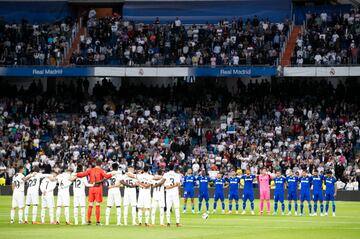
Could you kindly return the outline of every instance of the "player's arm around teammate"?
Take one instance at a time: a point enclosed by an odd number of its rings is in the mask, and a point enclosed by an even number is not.
[[[18,219],[19,223],[23,223],[23,217],[25,202],[25,196],[24,192],[25,186],[25,182],[30,179],[33,175],[34,174],[30,174],[26,176],[24,176],[24,167],[20,166],[18,169],[18,173],[16,173],[12,179],[12,185],[11,183],[13,195],[12,200],[12,206],[11,210],[10,217],[11,218],[10,223],[14,223],[15,215],[15,211],[17,207],[18,209]]]

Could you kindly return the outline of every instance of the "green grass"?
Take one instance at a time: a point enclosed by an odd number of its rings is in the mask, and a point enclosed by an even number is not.
[[[94,225],[90,226],[42,225],[29,225],[9,224],[9,218],[11,201],[11,197],[7,196],[0,196],[0,238],[5,239],[28,238],[26,239],[39,238],[37,239],[46,238],[85,238],[89,239],[116,238],[129,238],[133,239],[154,238],[165,238],[169,239],[194,238],[219,239],[244,238],[248,239],[265,237],[266,239],[279,238],[288,238],[292,239],[303,238],[310,239],[314,238],[319,239],[323,238],[330,239],[351,239],[360,237],[360,202],[337,202],[337,216],[320,217],[298,216],[271,216],[231,215],[211,214],[207,220],[203,220],[199,214],[194,215],[189,212],[181,215],[182,228],[177,228],[173,226],[169,228],[162,228],[158,226],[149,228],[128,226],[122,227],[114,225],[116,218],[115,213],[115,209],[112,210],[111,219],[112,225],[99,227]],[[104,221],[105,205],[103,202],[102,209],[102,221]],[[255,211],[258,212],[258,202],[255,203]],[[38,214],[38,222],[40,219],[40,208]],[[131,214],[129,211],[129,223],[131,219]],[[172,222],[174,222],[174,215],[172,215]],[[71,217],[73,214],[71,207]],[[307,206],[305,211],[307,214]]]

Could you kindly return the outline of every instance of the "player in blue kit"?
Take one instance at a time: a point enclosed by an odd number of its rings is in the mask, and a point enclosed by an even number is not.
[[[227,186],[226,180],[222,178],[222,174],[220,173],[218,173],[215,180],[213,180],[214,186],[215,187],[214,198],[213,213],[216,213],[217,202],[220,198],[222,205],[222,212],[224,215],[225,211],[225,207],[224,198],[225,200],[224,193],[224,188],[228,187]]]
[[[313,173],[312,181],[313,187],[313,198],[314,208],[314,212],[313,216],[317,216],[318,201],[320,204],[320,216],[323,216],[324,207],[323,202],[323,192],[322,187],[324,178],[323,175],[319,174],[318,170],[315,169]]]
[[[286,177],[286,179],[288,190],[288,215],[291,215],[292,209],[292,200],[294,203],[295,217],[297,214],[298,207],[297,200],[297,193],[298,181],[298,177],[294,175],[295,174],[291,171],[290,170],[289,176]]]
[[[332,204],[332,208],[333,216],[335,216],[336,207],[335,202],[335,198],[337,191],[336,180],[335,176],[334,178],[331,171],[328,171],[325,176],[324,179],[326,187],[325,194],[325,199],[326,203],[325,210],[325,214],[327,217],[329,208],[329,203],[331,200]]]
[[[280,200],[282,213],[283,216],[285,212],[284,195],[284,187],[286,182],[286,178],[282,176],[280,171],[278,171],[276,172],[276,176],[273,180],[275,185],[274,198],[274,215],[278,214],[277,213],[278,207],[278,203]]]
[[[304,205],[304,201],[307,201],[308,205],[309,213],[310,216],[312,216],[312,210],[310,198],[310,190],[312,181],[312,177],[308,175],[306,170],[303,170],[302,175],[299,179],[301,188],[300,191],[300,216],[304,215],[303,214]]]
[[[209,189],[209,183],[211,180],[209,176],[206,176],[206,173],[204,169],[201,173],[201,175],[197,177],[197,181],[199,182],[199,186],[198,203],[198,212],[201,213],[202,201],[205,200],[206,206],[206,212],[209,213],[209,192],[208,187]]]
[[[194,189],[196,181],[196,179],[194,175],[193,177],[192,170],[193,169],[189,169],[188,168],[187,173],[183,178],[184,196],[184,200],[183,213],[186,213],[186,209],[188,197],[189,199],[190,197],[192,209],[192,213],[195,213],[194,202]]]
[[[253,186],[253,182],[256,177],[255,175],[252,175],[249,169],[247,169],[245,175],[243,175],[242,174],[241,179],[244,180],[244,188],[242,198],[243,202],[242,209],[242,214],[243,216],[246,212],[246,204],[247,200],[249,200],[251,204],[251,214],[254,215],[254,199]]]
[[[228,197],[229,201],[229,214],[232,213],[232,201],[235,200],[235,204],[236,214],[238,214],[239,205],[238,200],[239,202],[239,190],[240,178],[236,176],[235,172],[231,170],[230,174],[230,178],[228,179],[229,185],[229,193]]]

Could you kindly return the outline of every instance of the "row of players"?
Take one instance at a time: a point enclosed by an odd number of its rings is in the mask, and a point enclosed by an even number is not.
[[[255,179],[258,181],[260,192],[260,215],[262,215],[265,201],[267,206],[267,213],[270,214],[270,182],[275,186],[274,195],[274,215],[276,215],[278,210],[278,202],[281,203],[282,216],[285,214],[285,186],[288,190],[288,215],[292,214],[292,203],[294,203],[294,212],[297,216],[298,208],[298,188],[300,185],[300,215],[303,215],[304,203],[307,200],[310,216],[317,216],[318,202],[320,203],[320,215],[324,216],[324,204],[323,206],[324,196],[323,187],[325,187],[325,198],[326,204],[325,211],[325,215],[328,215],[329,203],[331,200],[333,216],[335,216],[335,197],[337,192],[336,181],[330,170],[324,176],[315,169],[312,175],[303,169],[301,177],[295,176],[292,171],[287,177],[282,176],[280,170],[273,176],[263,167],[260,175],[256,176],[251,174],[249,169],[244,175],[237,176],[233,170],[230,174],[228,178],[223,178],[221,174],[217,174],[216,178],[212,181],[204,172],[198,177],[193,176],[190,169],[184,179],[184,212],[185,214],[188,198],[191,198],[192,208],[192,212],[195,213],[194,200],[194,187],[197,181],[199,182],[199,190],[198,199],[199,203],[198,208],[199,214],[201,211],[202,203],[205,199],[207,213],[209,210],[209,183],[212,182],[215,188],[214,196],[213,213],[215,213],[218,201],[220,200],[222,205],[222,213],[225,213],[225,196],[224,189],[229,187],[229,192],[228,196],[229,204],[229,213],[232,213],[233,201],[235,201],[236,214],[239,209],[239,185],[243,186],[242,202],[242,214],[246,214],[246,204],[249,199],[251,210],[251,214],[254,215],[254,193],[253,191]],[[311,186],[313,189],[313,195],[312,199],[314,203],[314,212],[312,215],[311,194]]]
[[[155,215],[158,207],[160,210],[160,224],[164,227],[164,215],[165,201],[167,210],[166,213],[167,224],[170,225],[170,219],[171,209],[174,208],[176,219],[176,225],[180,227],[180,208],[179,191],[181,176],[173,170],[164,174],[160,171],[155,175],[149,174],[149,170],[146,166],[141,173],[135,174],[133,167],[129,167],[127,173],[125,174],[118,170],[118,164],[112,164],[111,178],[107,179],[108,191],[106,214],[106,225],[109,225],[111,208],[115,205],[117,218],[117,225],[123,225],[121,222],[121,194],[119,188],[124,184],[124,196],[123,200],[124,214],[124,225],[128,224],[128,210],[130,205],[132,216],[132,225],[141,225],[143,220],[143,213],[145,216],[145,226],[149,225],[150,213],[150,208],[152,208],[151,222],[155,225]],[[11,214],[11,223],[14,223],[16,207],[18,210],[19,223],[28,223],[29,209],[32,205],[32,224],[38,224],[37,220],[37,208],[39,204],[39,189],[41,192],[41,224],[45,223],[46,210],[49,209],[50,224],[60,224],[61,210],[64,207],[64,211],[66,224],[70,224],[70,215],[69,211],[70,203],[70,188],[73,183],[74,205],[74,221],[76,225],[79,224],[78,218],[80,208],[81,218],[81,224],[87,224],[85,218],[86,196],[86,187],[91,188],[102,182],[97,182],[93,184],[89,183],[86,177],[79,178],[75,175],[80,175],[82,171],[82,167],[78,166],[76,174],[72,173],[70,169],[61,174],[54,172],[51,174],[45,174],[39,173],[39,168],[34,168],[34,172],[24,177],[24,171],[23,167],[18,168],[19,172],[13,177],[13,194]],[[58,190],[56,216],[56,222],[54,219],[54,191],[57,186]],[[96,195],[94,200],[89,192],[89,202],[95,201],[98,203],[102,203],[102,193]],[[25,181],[28,187],[25,201]],[[153,197],[151,197],[151,189],[153,189]],[[138,198],[137,196],[137,188],[139,188]],[[88,217],[92,214],[88,210]],[[97,224],[101,219],[97,218]],[[165,199],[165,189],[166,191],[166,202]],[[96,210],[101,210],[97,206]],[[89,219],[87,223],[91,223]]]
[[[274,215],[278,210],[278,202],[281,203],[282,214],[285,213],[284,195],[285,187],[288,187],[288,214],[291,215],[293,200],[295,205],[295,216],[298,210],[297,197],[298,182],[300,185],[300,215],[303,214],[303,202],[308,201],[310,215],[317,215],[317,206],[320,201],[321,216],[324,210],[323,201],[323,182],[326,186],[325,198],[326,202],[326,216],[329,208],[329,200],[332,202],[334,216],[335,212],[336,180],[329,171],[326,176],[320,175],[316,170],[310,177],[305,170],[300,178],[292,174],[286,177],[282,176],[280,172],[276,172],[276,176],[272,176],[264,168],[258,176],[252,175],[248,169],[245,175],[238,176],[232,171],[228,178],[223,178],[220,172],[213,180],[203,172],[197,177],[193,176],[190,169],[183,178],[184,196],[184,214],[186,210],[186,205],[189,197],[192,203],[192,212],[195,213],[194,202],[194,189],[197,181],[199,185],[199,203],[198,210],[200,214],[203,201],[205,200],[206,211],[209,212],[209,187],[211,183],[215,188],[213,212],[215,213],[218,200],[222,202],[222,213],[225,213],[225,196],[224,189],[229,187],[229,213],[232,212],[233,201],[235,201],[236,214],[239,209],[239,188],[242,183],[244,188],[242,197],[243,203],[243,214],[245,214],[246,202],[250,200],[251,214],[254,214],[254,194],[253,190],[255,179],[259,181],[260,193],[260,214],[263,214],[264,201],[266,201],[268,214],[270,211],[270,179],[275,186],[274,199]],[[150,175],[146,167],[141,174],[134,174],[134,168],[129,167],[127,173],[123,175],[118,170],[118,165],[114,164],[111,178],[107,180],[108,188],[108,193],[106,213],[106,226],[109,222],[111,207],[116,206],[117,224],[121,226],[121,196],[119,188],[123,184],[125,188],[123,202],[124,214],[124,224],[127,225],[129,205],[131,207],[132,219],[132,224],[137,226],[136,217],[141,225],[144,212],[145,215],[145,224],[148,225],[151,211],[151,224],[155,223],[156,211],[159,207],[160,215],[160,224],[164,226],[164,210],[166,201],[167,215],[167,223],[170,223],[170,208],[175,207],[176,223],[180,224],[179,201],[179,189],[181,176],[173,170],[165,174],[160,171],[154,176]],[[50,175],[38,173],[38,169],[25,177],[23,173],[23,168],[20,168],[18,173],[13,177],[13,198],[11,214],[11,222],[14,223],[15,209],[18,208],[19,222],[22,223],[24,205],[25,207],[25,223],[28,222],[29,207],[33,205],[32,222],[36,224],[37,212],[37,207],[39,203],[39,188],[42,196],[41,222],[45,224],[45,211],[49,209],[50,223],[54,223],[54,189],[58,184],[58,197],[55,223],[60,223],[61,208],[64,208],[66,224],[70,223],[69,213],[70,199],[69,188],[73,182],[74,202],[74,222],[78,225],[78,213],[80,208],[82,224],[86,224],[85,217],[86,196],[84,187],[93,187],[93,184],[89,184],[86,178],[77,178],[68,170],[58,176],[55,172]],[[311,214],[312,209],[310,201],[310,195],[311,183],[313,187],[314,214]],[[29,185],[25,204],[24,190],[26,180]],[[77,171],[81,172],[83,167],[79,166]],[[140,192],[137,198],[137,186]],[[151,187],[154,191],[151,198]]]

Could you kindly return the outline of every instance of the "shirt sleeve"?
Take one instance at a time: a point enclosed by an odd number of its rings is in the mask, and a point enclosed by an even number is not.
[[[78,176],[76,177],[85,177],[90,175],[90,170],[87,170],[87,171],[75,174]]]
[[[107,174],[106,172],[102,170],[101,173],[102,177],[106,179],[108,179],[112,177],[112,175],[111,174]]]

